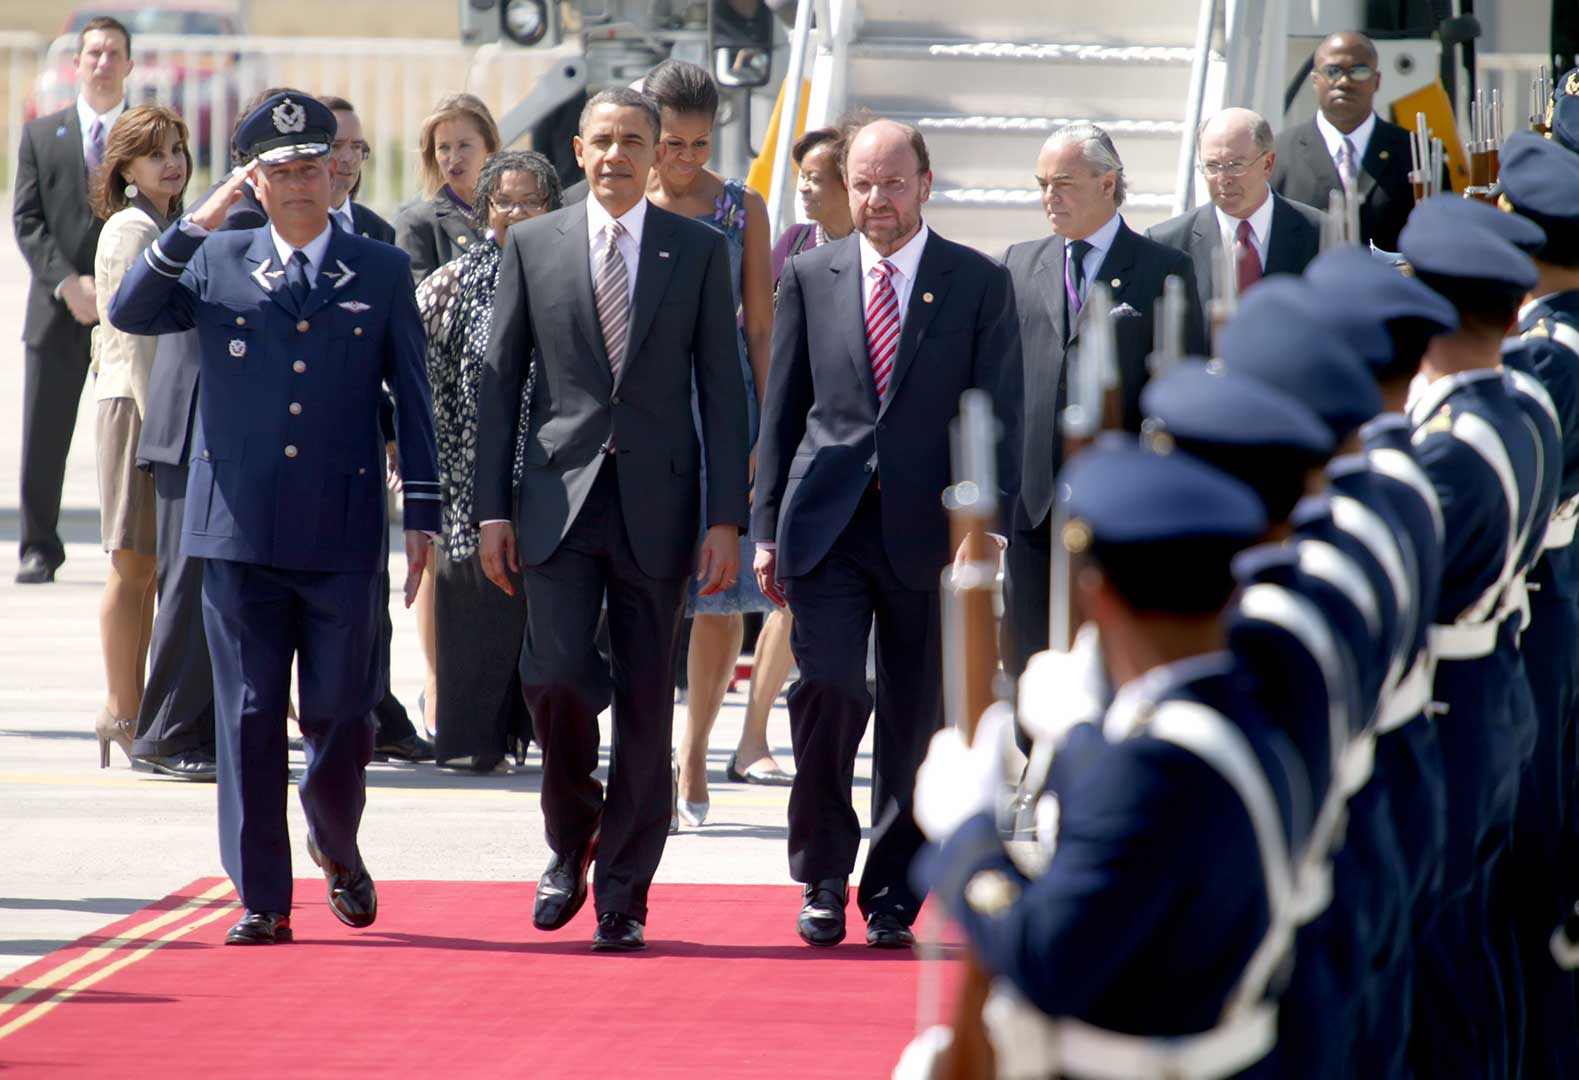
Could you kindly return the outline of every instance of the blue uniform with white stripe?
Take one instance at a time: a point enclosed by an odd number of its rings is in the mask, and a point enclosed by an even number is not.
[[[215,679],[221,857],[249,912],[290,912],[291,866],[286,827],[286,710],[293,657],[299,662],[300,719],[309,758],[300,791],[310,830],[323,855],[349,869],[362,865],[355,838],[365,798],[363,773],[374,743],[369,712],[384,691],[376,658],[378,583],[387,534],[379,410],[385,381],[394,390],[407,528],[437,532],[440,507],[424,337],[404,253],[334,228],[304,303],[288,288],[270,228],[205,235],[189,223],[176,223],[134,265],[108,308],[111,323],[126,332],[149,335],[196,329],[201,347],[198,421],[193,441],[183,540],[184,553],[205,559],[204,613]]]

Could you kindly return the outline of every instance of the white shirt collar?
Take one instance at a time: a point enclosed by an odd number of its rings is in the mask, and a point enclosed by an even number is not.
[[[1318,130],[1321,134],[1331,157],[1336,161],[1345,137],[1318,109],[1315,120]],[[1357,163],[1363,161],[1376,123],[1376,114],[1373,112],[1352,132],[1347,135],[1355,149]]]
[[[356,231],[353,210],[353,200],[348,196],[339,208],[330,208],[330,214],[340,216],[346,223],[348,231],[354,234]]]
[[[643,197],[618,220],[638,251],[640,250],[643,230],[649,200]],[[607,209],[602,206],[595,196],[590,196],[586,199],[589,241],[595,240],[599,233],[614,219]]]
[[[923,250],[929,235],[929,229],[924,220],[916,234],[898,250],[886,258],[897,273],[907,280],[914,282]],[[858,241],[863,279],[884,258],[872,246],[865,236],[860,234]]]
[[[1214,208],[1220,231],[1231,239],[1235,237],[1241,220],[1248,220],[1255,243],[1263,246],[1268,244],[1274,209],[1274,198],[1269,188],[1267,196],[1259,207],[1246,219],[1234,218],[1218,207]]]
[[[1148,717],[1151,706],[1155,706],[1175,688],[1185,683],[1224,673],[1232,669],[1232,656],[1227,651],[1211,651],[1157,666],[1118,688],[1104,718],[1102,726],[1104,735],[1110,743],[1130,736],[1138,722]]]
[[[123,100],[103,114],[96,113],[84,96],[79,95],[76,101],[77,112],[84,137],[88,135],[95,120],[100,118],[104,124],[104,132],[106,140],[115,122],[126,109],[126,104]]]
[[[1100,258],[1103,257],[1114,241],[1123,223],[1122,214],[1115,209],[1114,213],[1103,225],[1090,235],[1084,238],[1085,242],[1090,245],[1091,249],[1086,256],[1088,260],[1093,257],[1097,257],[1099,261],[1096,265],[1100,267]]]
[[[315,280],[317,271],[323,266],[330,243],[334,226],[326,222],[323,231],[301,249],[309,261],[308,275],[310,281]],[[269,227],[271,238],[280,261],[281,268],[285,267],[296,249],[283,238],[272,223]]]

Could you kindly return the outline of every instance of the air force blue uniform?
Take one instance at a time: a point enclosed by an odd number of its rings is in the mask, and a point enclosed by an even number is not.
[[[334,228],[314,285],[303,303],[292,296],[269,228],[206,235],[189,223],[176,223],[134,265],[110,306],[110,322],[128,333],[160,334],[197,329],[202,349],[198,420],[193,442],[183,538],[184,553],[205,559],[204,612],[215,678],[222,858],[248,912],[290,912],[291,867],[286,828],[286,709],[292,658],[300,659],[300,718],[309,761],[300,789],[312,838],[325,857],[345,867],[362,867],[356,840],[374,734],[369,713],[384,691],[376,659],[378,576],[386,545],[383,445],[378,416],[383,382],[394,388],[407,528],[435,532],[441,523],[424,338],[404,253]]]

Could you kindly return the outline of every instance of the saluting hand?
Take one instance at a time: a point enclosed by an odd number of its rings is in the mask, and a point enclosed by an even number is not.
[[[243,185],[254,175],[260,163],[255,159],[249,163],[234,170],[228,179],[213,191],[203,204],[189,215],[192,222],[210,231],[215,231],[223,227],[228,209],[242,197]]]

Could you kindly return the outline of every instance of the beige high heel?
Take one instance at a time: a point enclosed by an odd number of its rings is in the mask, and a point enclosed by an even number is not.
[[[104,708],[95,722],[95,731],[99,744],[101,769],[110,766],[110,745],[112,741],[120,746],[130,763],[135,723],[133,719],[116,719]]]

